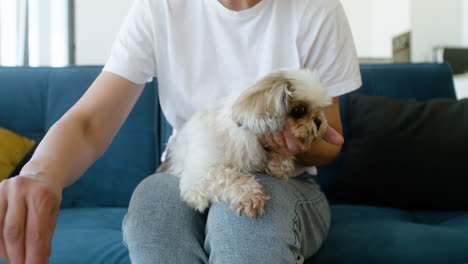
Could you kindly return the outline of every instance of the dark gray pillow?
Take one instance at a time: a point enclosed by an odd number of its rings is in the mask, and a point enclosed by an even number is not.
[[[413,100],[354,94],[349,97],[349,130],[339,182],[335,190],[335,201],[343,203],[355,203],[409,209],[452,210],[468,210],[468,99],[458,101],[447,99],[436,99],[425,102]]]

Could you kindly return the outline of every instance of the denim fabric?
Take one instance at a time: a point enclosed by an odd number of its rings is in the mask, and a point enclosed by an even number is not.
[[[197,212],[185,204],[179,197],[179,178],[168,174],[155,174],[144,180],[137,188],[132,197],[128,213],[124,220],[123,226],[124,240],[129,249],[132,262],[137,264],[148,263],[212,263],[234,264],[265,263],[271,264],[282,263],[302,263],[319,249],[327,235],[330,224],[330,211],[328,203],[320,188],[309,175],[304,175],[286,183],[272,177],[264,175],[257,176],[272,199],[266,202],[265,215],[253,219],[239,216],[225,203],[215,203],[203,214]]]

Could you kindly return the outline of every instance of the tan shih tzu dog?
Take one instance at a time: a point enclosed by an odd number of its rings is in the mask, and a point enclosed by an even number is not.
[[[299,141],[308,144],[325,133],[327,127],[323,109],[331,103],[331,99],[322,88],[317,74],[304,70],[295,70],[283,69],[275,71],[264,77],[246,89],[238,96],[228,96],[196,113],[169,143],[166,159],[157,171],[166,172],[180,177],[180,185],[181,199],[202,213],[213,202],[223,202],[229,204],[238,214],[251,217],[264,213],[264,202],[270,198],[264,191],[263,186],[254,178],[254,173],[264,173],[285,180],[294,175],[294,157],[288,157],[266,150],[258,140],[258,135],[282,131],[287,121]]]

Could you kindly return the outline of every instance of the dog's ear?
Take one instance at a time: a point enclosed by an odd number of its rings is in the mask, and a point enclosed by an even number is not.
[[[250,87],[245,90],[235,102],[232,107],[232,120],[240,126],[249,130],[256,134],[261,134],[277,132],[282,130],[289,108],[289,102],[292,95],[292,86],[282,71],[278,71],[272,73],[261,79]]]

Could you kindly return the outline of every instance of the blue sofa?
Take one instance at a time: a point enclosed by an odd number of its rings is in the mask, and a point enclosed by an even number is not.
[[[51,263],[81,264],[104,263],[129,263],[128,251],[122,243],[121,222],[133,190],[141,180],[154,172],[159,163],[159,159],[171,130],[158,106],[157,85],[155,81],[146,85],[143,93],[126,122],[103,157],[97,161],[77,183],[64,190],[62,207],[54,236]],[[359,205],[332,204],[332,225],[328,240],[318,254],[307,262],[311,263],[468,263],[468,212],[407,211],[396,209]],[[100,67],[81,66],[61,68],[0,67],[0,126],[39,141],[50,127],[83,93],[100,72]],[[455,98],[450,66],[443,64],[391,64],[387,65],[361,65],[364,86],[357,93],[426,100],[437,97]],[[319,168],[318,181],[328,195],[338,180],[342,156],[331,165]],[[347,95],[341,98],[342,116],[347,117]],[[349,125],[344,117],[345,137]]]

